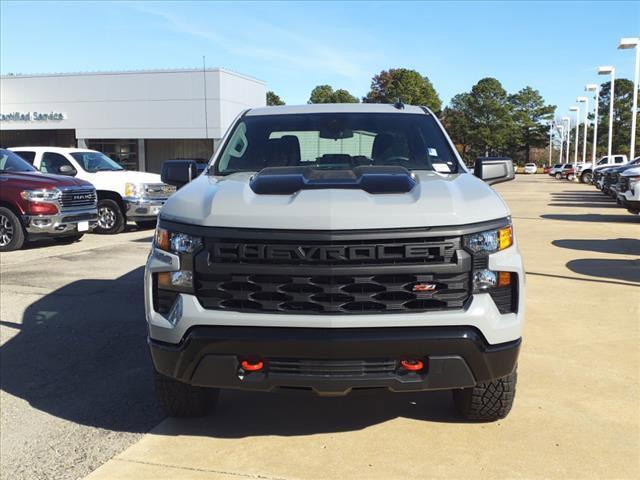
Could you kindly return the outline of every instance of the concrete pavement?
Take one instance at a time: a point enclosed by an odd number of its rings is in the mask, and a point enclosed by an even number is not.
[[[203,420],[165,420],[141,440],[89,475],[88,479],[221,479],[244,478],[287,479],[365,478],[369,479],[432,478],[639,478],[640,470],[640,218],[620,209],[590,186],[556,181],[544,175],[518,176],[516,181],[496,186],[512,209],[515,227],[527,268],[527,317],[515,406],[507,420],[486,424],[461,423],[453,411],[448,392],[399,395],[365,393],[344,398],[321,398],[305,395],[224,392],[217,412]]]

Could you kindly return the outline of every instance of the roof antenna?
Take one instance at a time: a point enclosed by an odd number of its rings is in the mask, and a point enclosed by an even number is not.
[[[394,104],[394,106],[395,108],[400,110],[405,108],[405,106],[401,98],[399,96]]]

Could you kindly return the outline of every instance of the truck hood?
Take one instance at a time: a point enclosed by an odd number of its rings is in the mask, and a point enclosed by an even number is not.
[[[44,174],[37,172],[3,172],[1,178],[5,178],[14,185],[19,185],[23,188],[28,189],[33,189],[56,188],[70,186],[92,186],[89,182],[69,176],[56,175],[50,174]]]
[[[628,169],[621,173],[621,176],[630,177],[635,176],[639,176],[640,174],[640,166],[632,166],[634,167]]]
[[[500,196],[485,183],[470,174],[442,175],[435,172],[416,172],[418,183],[410,192],[401,194],[370,194],[361,190],[335,189],[302,190],[290,195],[262,195],[254,193],[249,184],[252,173],[238,173],[223,177],[202,175],[171,196],[162,209],[162,218],[179,222],[207,226],[243,228],[322,230],[381,229],[461,225],[502,218],[509,215],[509,210]]]

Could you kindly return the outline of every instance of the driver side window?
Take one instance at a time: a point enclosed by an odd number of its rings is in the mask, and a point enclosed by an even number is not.
[[[45,173],[56,174],[62,174],[60,168],[66,165],[73,168],[72,164],[62,155],[57,153],[51,152],[45,152],[42,157],[40,168],[41,172]]]

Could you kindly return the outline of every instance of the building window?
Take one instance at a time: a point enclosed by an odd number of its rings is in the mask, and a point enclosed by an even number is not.
[[[137,139],[90,139],[85,142],[89,149],[100,151],[115,161],[127,170],[139,170],[138,143]]]

